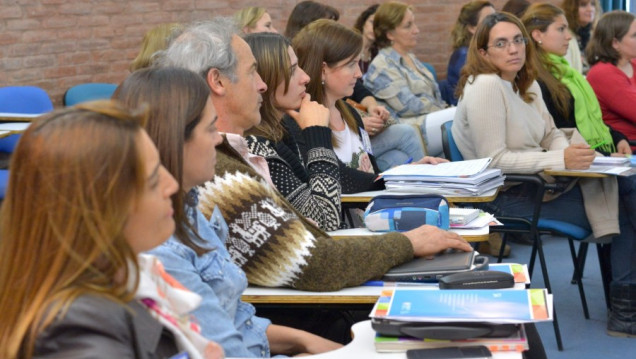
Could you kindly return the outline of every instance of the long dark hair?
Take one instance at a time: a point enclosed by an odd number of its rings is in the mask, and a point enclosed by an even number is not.
[[[149,119],[146,125],[146,130],[158,149],[162,163],[181,186],[183,183],[183,169],[184,165],[183,150],[186,141],[190,139],[193,130],[200,121],[200,116],[204,109],[210,94],[209,88],[204,80],[198,75],[186,69],[166,67],[142,69],[133,73],[118,87],[113,96],[131,108],[135,108],[145,103],[149,106]],[[175,235],[181,242],[199,254],[205,253],[207,250],[198,245],[192,240],[190,232],[196,234],[196,230],[190,225],[185,212],[185,201],[186,193],[182,189],[172,196],[176,228]]]

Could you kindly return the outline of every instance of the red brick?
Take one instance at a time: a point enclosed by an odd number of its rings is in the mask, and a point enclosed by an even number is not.
[[[56,60],[54,56],[48,55],[42,55],[40,56],[32,56],[24,59],[24,67],[29,68],[35,68],[50,67],[56,65]]]
[[[10,56],[19,57],[24,56],[28,56],[40,53],[40,49],[42,48],[42,44],[33,43],[35,44],[21,43],[17,43],[9,47],[8,54]]]
[[[17,6],[3,6],[1,11],[0,12],[0,19],[10,19],[21,18],[23,15],[23,11],[21,7]]]
[[[42,21],[43,27],[49,29],[63,28],[67,28],[74,27],[77,22],[77,17],[73,16],[64,15],[64,16],[57,17],[47,18]]]
[[[67,42],[56,43],[54,42],[50,43],[42,44],[41,51],[38,53],[45,54],[56,54],[69,52],[73,51],[77,49],[76,43],[67,41]]]
[[[52,68],[48,68],[44,70],[44,74],[45,78],[53,79],[54,78],[67,77],[75,75],[77,72],[77,67],[75,66],[59,66]]]
[[[20,40],[20,38],[21,38],[19,34],[14,32],[3,32],[1,33],[0,34],[0,45],[4,46],[5,45],[17,44]]]
[[[16,20],[11,19],[6,22],[7,26],[6,30],[10,31],[17,30],[25,30],[36,29],[40,27],[40,21],[33,19],[14,19]]]
[[[81,28],[82,27],[106,26],[110,25],[110,19],[108,16],[104,15],[98,15],[96,16],[82,16],[77,19],[77,26]]]

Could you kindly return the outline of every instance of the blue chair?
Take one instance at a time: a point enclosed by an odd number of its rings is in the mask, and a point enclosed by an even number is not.
[[[530,183],[535,187],[534,209],[532,218],[505,217],[496,217],[505,225],[501,227],[493,227],[493,231],[505,233],[529,233],[534,240],[529,266],[530,276],[532,274],[535,261],[538,253],[545,285],[550,293],[552,292],[542,245],[541,235],[546,234],[554,236],[567,238],[574,269],[572,284],[577,284],[585,318],[589,320],[589,313],[582,281],[582,270],[588,246],[587,240],[592,235],[588,230],[566,222],[540,218],[540,211],[544,192],[549,189],[562,190],[558,185],[546,184],[541,177],[534,175],[528,175],[506,174],[506,181]],[[464,160],[457,146],[451,133],[452,121],[448,121],[441,126],[443,147],[446,157],[452,161]],[[605,280],[611,277],[607,260],[607,247],[603,247],[602,243],[597,243],[597,248],[605,292],[606,304],[609,305],[609,280]],[[562,350],[561,338],[555,310],[554,315],[554,327],[558,348]],[[497,262],[501,262],[506,241],[505,234]],[[574,247],[574,240],[581,242],[578,255]]]
[[[0,87],[0,112],[20,114],[41,114],[49,112],[53,110],[53,105],[51,99],[44,89],[34,86],[9,86],[7,87]],[[0,139],[0,152],[13,153],[21,134],[14,134],[7,137]],[[8,170],[0,170],[0,198],[4,198],[8,179]]]
[[[110,83],[86,83],[77,85],[76,85],[68,89],[65,94],[63,100],[65,106],[72,106],[79,103],[101,99],[110,99],[118,85]]]

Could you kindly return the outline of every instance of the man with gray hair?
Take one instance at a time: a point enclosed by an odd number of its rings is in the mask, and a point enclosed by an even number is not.
[[[186,68],[199,74],[207,81],[212,93],[212,101],[218,115],[217,126],[221,132],[243,135],[244,131],[251,128],[260,123],[261,116],[259,111],[262,101],[261,94],[266,91],[267,87],[257,72],[255,59],[248,44],[239,36],[240,32],[233,20],[229,18],[218,17],[212,20],[195,24],[184,31],[179,37],[175,39],[163,55],[160,61],[161,66],[172,66]]]

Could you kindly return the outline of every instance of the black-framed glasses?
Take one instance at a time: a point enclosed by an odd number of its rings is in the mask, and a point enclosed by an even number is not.
[[[487,48],[493,47],[500,50],[506,49],[512,44],[516,47],[524,46],[528,43],[528,39],[524,37],[520,36],[513,38],[513,40],[511,41],[506,39],[502,39],[498,40],[493,44],[492,45],[488,45]]]

